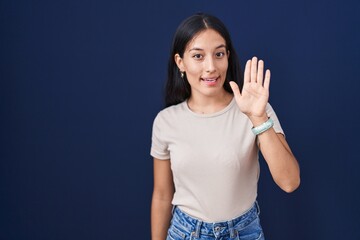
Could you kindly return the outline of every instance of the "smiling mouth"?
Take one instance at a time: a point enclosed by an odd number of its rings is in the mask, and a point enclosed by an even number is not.
[[[210,83],[213,83],[217,81],[220,77],[221,76],[214,78],[201,78],[201,82],[202,81]]]

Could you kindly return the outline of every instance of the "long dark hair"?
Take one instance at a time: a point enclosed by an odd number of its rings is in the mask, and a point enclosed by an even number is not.
[[[174,59],[175,54],[179,54],[182,57],[189,41],[198,33],[207,29],[212,29],[218,32],[224,39],[226,43],[226,50],[230,52],[230,55],[228,61],[228,67],[225,82],[223,87],[227,92],[232,93],[229,81],[235,81],[241,90],[243,85],[243,80],[238,57],[234,48],[228,31],[223,23],[217,17],[203,13],[199,13],[185,19],[179,26],[175,32],[168,62],[168,74],[165,91],[165,105],[166,107],[180,103],[189,98],[191,93],[191,88],[185,74],[182,80],[180,71],[177,66]]]

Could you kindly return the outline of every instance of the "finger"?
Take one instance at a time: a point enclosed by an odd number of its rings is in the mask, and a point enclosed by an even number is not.
[[[267,69],[265,74],[264,87],[266,90],[269,90],[270,81],[271,73],[269,69]]]
[[[241,97],[240,89],[239,88],[237,84],[235,83],[237,82],[231,81],[229,83],[232,90],[234,94],[235,98],[237,98]]]
[[[250,78],[251,62],[251,60],[248,60],[246,63],[244,75],[244,83],[246,83],[250,82],[251,79]]]
[[[263,60],[259,60],[258,64],[257,79],[257,83],[259,83],[262,87],[263,82],[264,70],[264,64]]]
[[[251,61],[251,81],[252,83],[256,83],[257,71],[257,58],[254,56]]]

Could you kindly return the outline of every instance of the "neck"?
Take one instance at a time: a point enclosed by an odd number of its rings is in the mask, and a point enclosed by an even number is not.
[[[221,110],[227,106],[231,101],[233,97],[233,95],[225,91],[221,94],[219,94],[215,96],[201,96],[194,94],[191,95],[187,102],[189,108],[194,112],[202,114],[209,114],[217,112]]]

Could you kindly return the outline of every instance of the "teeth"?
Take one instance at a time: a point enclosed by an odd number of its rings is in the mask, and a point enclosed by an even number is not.
[[[204,81],[211,82],[215,82],[217,80],[215,79],[204,79]]]

